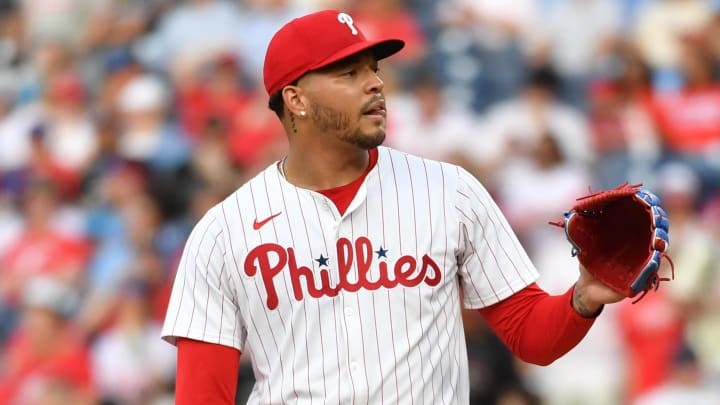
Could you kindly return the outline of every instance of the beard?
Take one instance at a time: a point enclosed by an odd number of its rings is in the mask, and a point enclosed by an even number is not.
[[[368,150],[376,147],[382,144],[385,138],[385,130],[384,125],[365,131],[358,125],[353,125],[353,122],[359,122],[362,117],[361,113],[356,120],[352,120],[352,115],[327,106],[314,103],[309,107],[309,117],[312,121],[314,126],[324,133],[337,134],[339,139],[356,146]]]

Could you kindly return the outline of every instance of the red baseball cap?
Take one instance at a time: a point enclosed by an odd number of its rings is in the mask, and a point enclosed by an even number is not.
[[[374,52],[378,60],[393,55],[404,47],[404,41],[397,39],[384,39],[368,41],[349,15],[336,10],[324,10],[292,20],[275,33],[268,46],[264,63],[264,85],[270,96],[310,71],[318,69],[357,53],[369,49]]]

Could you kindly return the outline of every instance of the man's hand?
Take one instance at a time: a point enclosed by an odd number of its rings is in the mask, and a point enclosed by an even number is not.
[[[605,304],[609,304],[621,301],[625,297],[621,294],[613,290],[595,278],[581,265],[579,266],[580,274],[579,278],[576,283],[572,299],[572,306],[582,317],[591,318],[597,316]]]

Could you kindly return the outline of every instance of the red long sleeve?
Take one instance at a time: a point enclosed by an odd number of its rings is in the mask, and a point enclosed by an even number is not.
[[[240,357],[240,351],[231,347],[183,338],[179,338],[177,343],[178,353],[178,360],[176,380],[176,405],[214,404],[234,404],[237,386],[238,370],[238,364]]]
[[[534,283],[503,301],[479,311],[497,335],[517,357],[527,362],[542,365],[548,365],[576,346],[588,332],[595,319],[582,318],[571,306],[572,295],[574,287],[570,288],[565,294],[552,297]]]

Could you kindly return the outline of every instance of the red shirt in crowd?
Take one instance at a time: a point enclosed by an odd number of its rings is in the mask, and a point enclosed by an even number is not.
[[[241,168],[250,168],[257,162],[266,162],[265,153],[276,144],[286,143],[286,138],[281,124],[273,112],[267,108],[266,96],[262,95],[262,102],[254,97],[260,96],[236,90],[221,92],[214,90],[209,85],[199,84],[188,89],[181,94],[179,100],[179,109],[181,113],[181,122],[186,131],[195,139],[201,139],[212,131],[220,131],[224,139],[230,159]],[[210,127],[217,124],[216,128]]]
[[[661,134],[667,147],[672,151],[691,153],[704,153],[713,145],[720,145],[720,85],[714,84],[704,87],[657,95],[653,103],[653,113]]]
[[[7,298],[12,300],[16,299],[20,288],[24,285],[24,281],[34,276],[55,276],[66,279],[72,279],[82,270],[89,253],[89,246],[84,242],[66,237],[53,231],[45,231],[41,232],[27,232],[19,237],[8,249],[5,255],[0,258],[0,276],[3,281],[3,285],[0,289]]]
[[[5,355],[4,366],[0,370],[0,404],[24,403],[31,398],[40,395],[54,383],[68,384],[78,398],[92,398],[93,392],[92,371],[89,348],[82,339],[74,335],[68,330],[64,330],[53,336],[53,342],[43,342],[46,348],[42,350],[38,350],[33,342],[32,332],[20,330],[10,341]]]
[[[683,324],[678,312],[664,291],[660,290],[653,294],[648,294],[639,302],[633,305],[629,302],[620,303],[619,323],[628,357],[628,398],[632,400],[665,382],[670,373],[673,359],[683,336]]]

